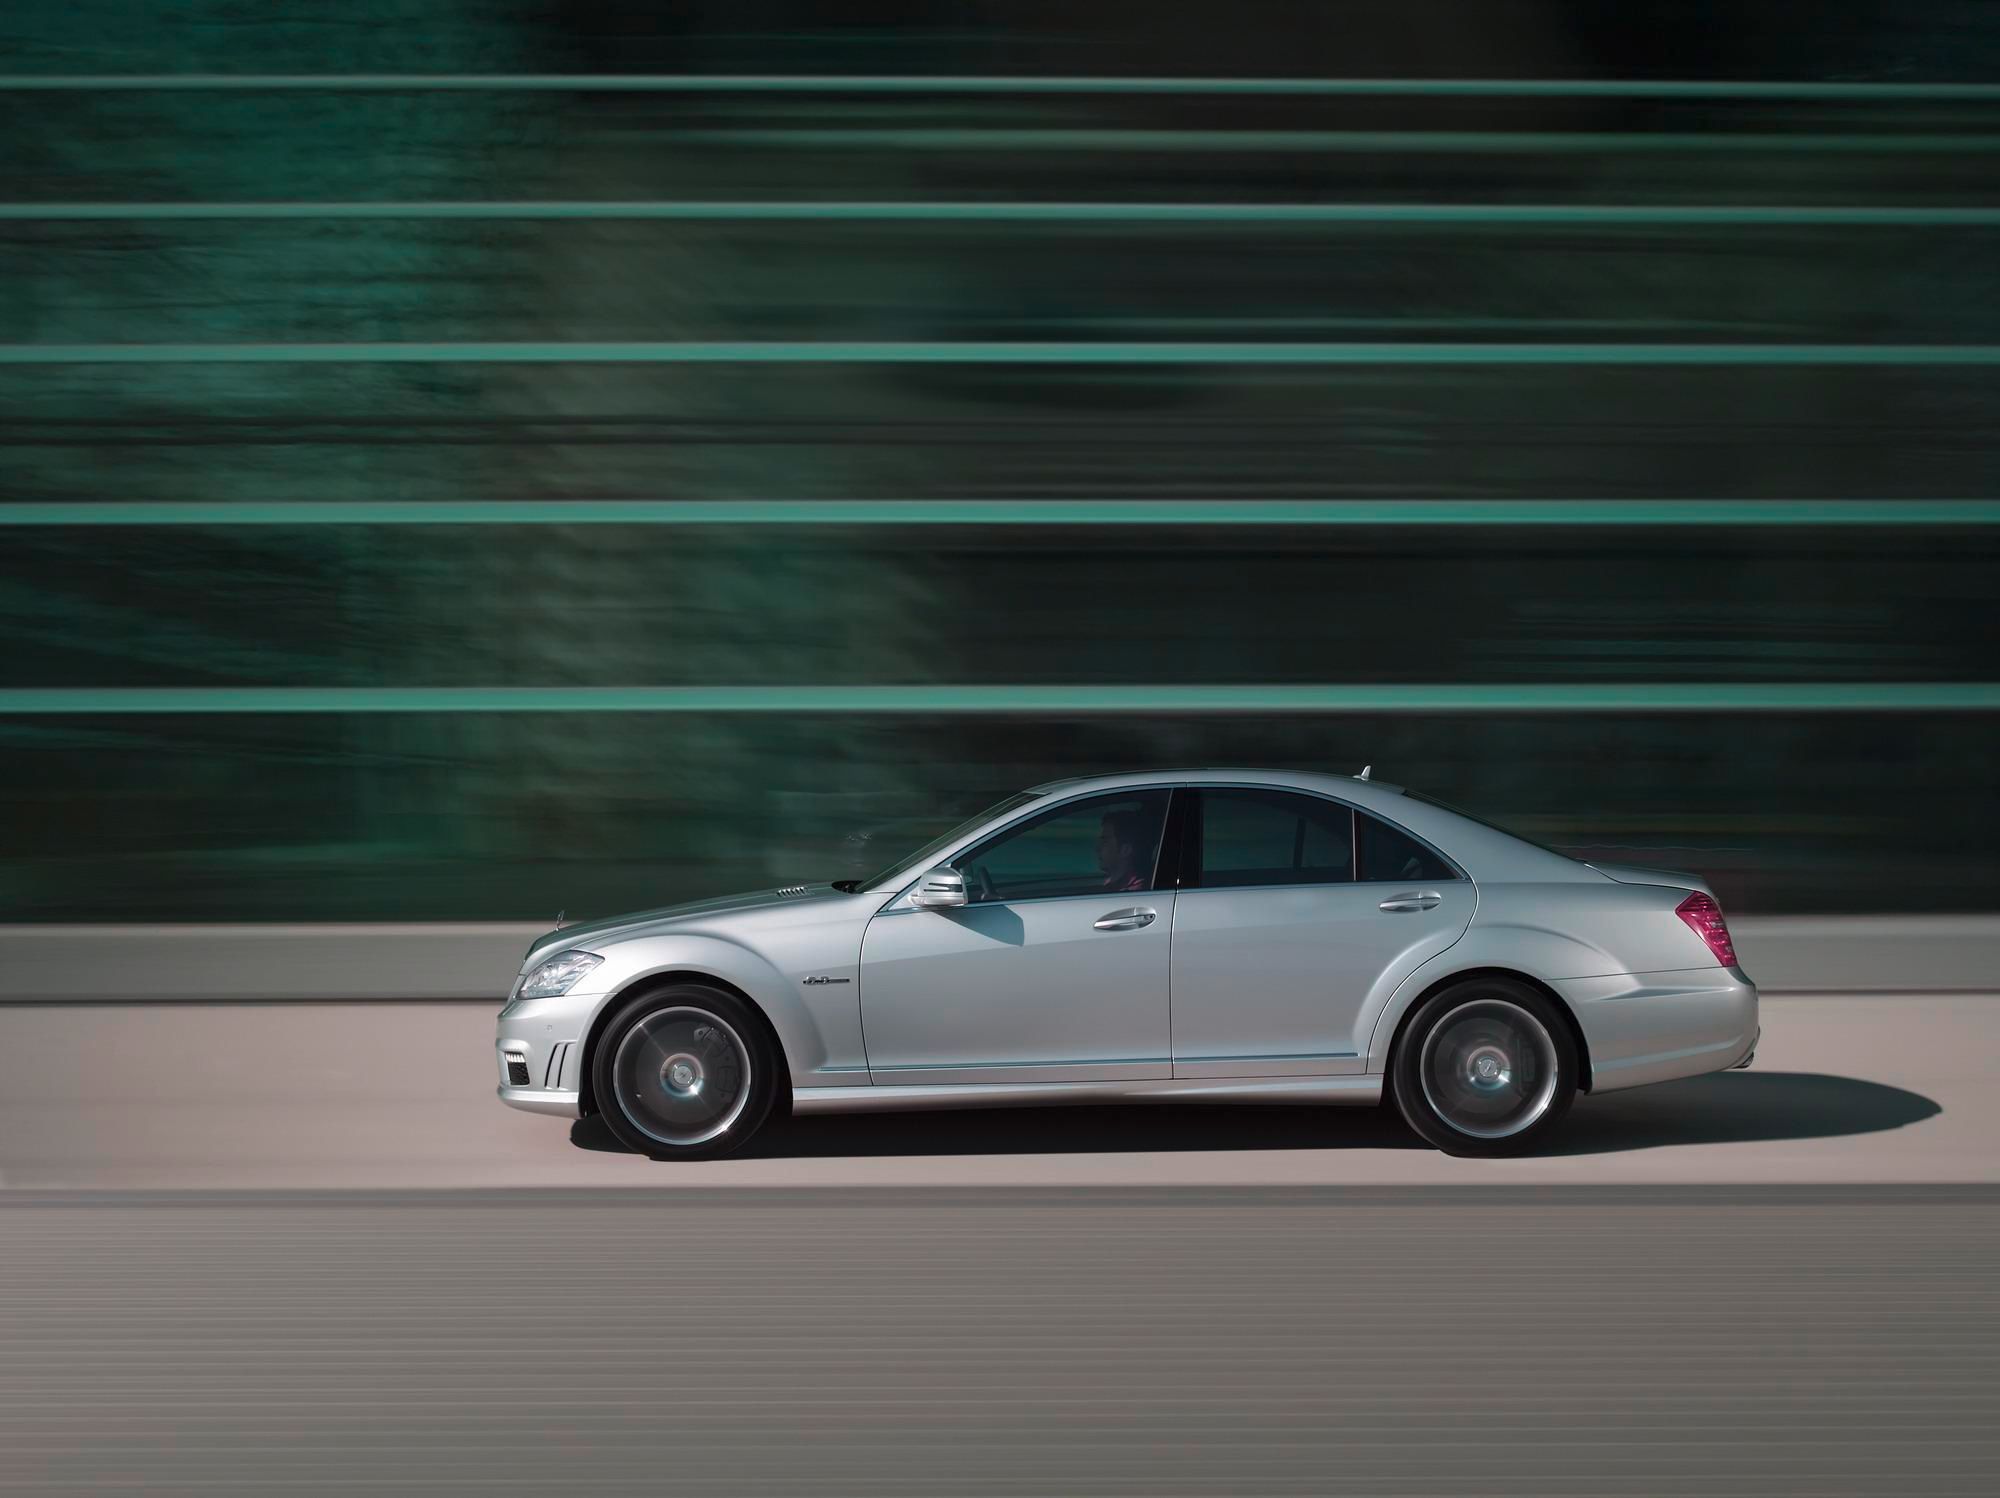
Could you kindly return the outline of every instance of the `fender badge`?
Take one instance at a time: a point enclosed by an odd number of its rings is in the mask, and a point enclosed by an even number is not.
[[[803,978],[802,983],[806,986],[836,984],[847,984],[851,982],[851,978],[822,975],[810,975]]]

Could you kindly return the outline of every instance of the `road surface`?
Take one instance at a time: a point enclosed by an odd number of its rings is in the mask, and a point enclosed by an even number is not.
[[[701,1164],[659,1164],[620,1152],[601,1127],[518,1113],[496,1102],[492,1004],[0,1006],[0,1048],[9,1076],[0,1104],[0,1187],[156,1189],[615,1186],[663,1189],[716,1186],[1202,1185],[2000,1182],[2000,1094],[1989,1083],[2000,1027],[2000,997],[1767,999],[1758,1061],[1751,1070],[1579,1101],[1553,1155],[1521,1161],[1460,1161],[1423,1149],[1398,1123],[1377,1110],[1165,1107],[812,1117],[786,1125],[747,1157]]]
[[[1581,1103],[1558,1153],[1530,1162],[1450,1162],[1371,1111],[1162,1108],[799,1120],[751,1158],[676,1168],[613,1152],[601,1130],[506,1112],[491,1097],[490,1006],[0,1008],[0,1493],[1131,1494],[1988,1494],[2000,1460],[2000,1127],[1982,1075],[2000,1013],[1994,998],[1774,999],[1758,1070]]]

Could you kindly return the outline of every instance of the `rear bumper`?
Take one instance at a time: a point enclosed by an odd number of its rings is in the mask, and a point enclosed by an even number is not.
[[[1566,980],[1552,984],[1574,1011],[1590,1052],[1592,1092],[1606,1092],[1738,1067],[1750,1061],[1760,1038],[1758,990],[1739,968],[1706,968]]]

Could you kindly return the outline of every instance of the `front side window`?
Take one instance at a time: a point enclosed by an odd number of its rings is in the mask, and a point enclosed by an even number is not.
[[[1346,805],[1283,791],[1216,789],[1200,792],[1198,855],[1186,881],[1190,887],[1213,888],[1343,883],[1353,880],[1352,814]]]
[[[1139,891],[1153,888],[1169,792],[1156,790],[1098,796],[1059,806],[999,834],[959,856],[954,863],[966,875],[969,900],[978,903]]]

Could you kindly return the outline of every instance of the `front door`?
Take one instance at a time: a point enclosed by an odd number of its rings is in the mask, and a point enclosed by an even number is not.
[[[1342,1075],[1363,1071],[1367,1045],[1359,1030],[1370,999],[1458,939],[1472,916],[1473,887],[1438,856],[1398,830],[1342,803],[1288,791],[1221,787],[1200,789],[1189,808],[1188,855],[1176,907],[1171,967],[1175,1077]]]
[[[1150,1079],[1172,1075],[1167,989],[1175,894],[1155,885],[1169,793],[1161,789],[1094,795],[1058,805],[1005,829],[953,860],[966,876],[970,904],[945,910],[891,908],[873,918],[863,935],[860,974],[863,1027],[872,1079],[878,1083],[981,1083]]]

